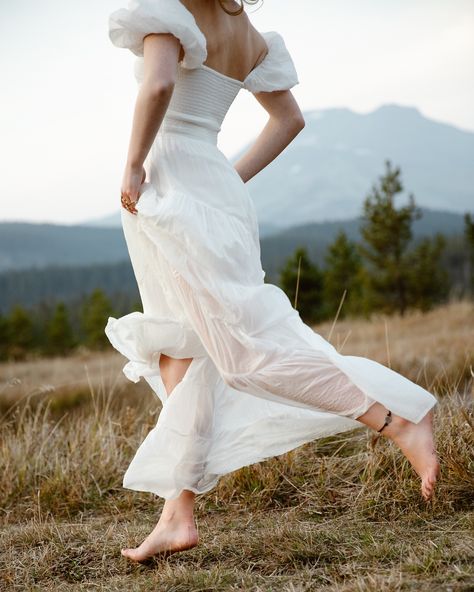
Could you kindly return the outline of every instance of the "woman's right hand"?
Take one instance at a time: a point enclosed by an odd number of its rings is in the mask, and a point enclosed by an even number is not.
[[[135,205],[139,198],[139,187],[145,182],[146,176],[146,172],[144,166],[138,167],[127,166],[124,172],[121,189],[121,202],[123,207],[133,214],[138,214]]]

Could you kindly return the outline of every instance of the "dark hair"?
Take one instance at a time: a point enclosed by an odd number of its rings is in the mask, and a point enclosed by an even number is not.
[[[260,0],[240,0],[241,4],[240,8],[237,11],[233,12],[226,8],[223,4],[223,0],[218,0],[221,7],[227,14],[234,15],[238,15],[242,13],[244,9],[244,3],[251,5],[257,4],[256,3]]]

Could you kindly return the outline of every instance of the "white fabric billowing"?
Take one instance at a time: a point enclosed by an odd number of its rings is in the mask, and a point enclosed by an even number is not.
[[[261,33],[267,43],[268,49],[268,53],[261,63],[256,66],[250,73],[244,81],[244,88],[252,93],[267,92],[290,89],[299,83],[298,77],[294,63],[286,47],[283,37],[278,32],[272,31]]]
[[[437,403],[434,395],[383,365],[362,357],[341,355],[333,346],[304,323],[284,292],[275,285],[264,283],[256,211],[247,188],[227,157],[217,148],[217,136],[224,117],[244,83],[203,66],[188,70],[180,63],[172,99],[146,161],[147,180],[141,187],[136,216],[121,208],[123,228],[144,311],[133,312],[118,319],[109,316],[105,332],[113,346],[129,360],[122,371],[135,383],[143,376],[163,404],[156,426],[150,431],[138,449],[125,474],[122,485],[129,489],[152,492],[167,499],[177,498],[184,488],[202,494],[215,486],[220,476],[236,469],[285,452],[311,440],[362,426],[357,420],[376,400],[407,420],[418,422]],[[193,359],[182,380],[168,397],[160,374],[159,355]],[[271,85],[270,71],[259,83]]]
[[[152,33],[170,33],[179,39],[184,49],[185,55],[181,65],[188,68],[194,68],[204,62],[207,56],[206,39],[198,27],[193,16],[179,0],[130,0],[127,8],[120,8],[109,15],[109,37],[113,44],[121,48],[127,48],[138,56],[143,56],[143,40],[146,35]]]
[[[138,449],[122,480],[125,488],[152,492],[167,499],[176,498],[184,488],[200,494],[213,488],[221,475],[241,467],[285,452],[313,439],[362,426],[355,419],[376,400],[407,419],[418,422],[437,401],[430,393],[382,365],[364,358],[342,355],[303,322],[284,293],[273,284],[265,284],[259,256],[258,230],[255,209],[246,187],[224,155],[215,147],[212,130],[201,136],[203,128],[174,116],[160,129],[147,162],[148,181],[142,186],[136,216],[121,209],[123,227],[145,313],[134,312],[117,319],[110,317],[105,331],[113,346],[130,360],[123,370],[132,381],[144,376],[164,406],[155,425]],[[159,353],[181,358],[194,358],[182,380],[168,398],[159,373]]]

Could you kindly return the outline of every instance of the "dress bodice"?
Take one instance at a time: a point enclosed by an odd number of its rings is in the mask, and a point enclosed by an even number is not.
[[[171,129],[210,138],[215,141],[226,113],[241,88],[255,93],[289,89],[299,83],[294,64],[281,35],[274,31],[261,32],[268,49],[266,56],[242,81],[228,76],[211,68],[204,63],[207,58],[207,43],[192,14],[179,0],[129,0],[128,7],[118,9],[109,15],[109,37],[115,46],[130,49],[136,56],[135,77],[139,85],[143,80],[143,39],[149,33],[171,33],[178,38],[184,50],[184,56],[178,67],[174,91],[160,130],[164,132]]]
[[[243,85],[241,81],[226,76],[208,67],[202,65],[193,69],[187,69],[181,66],[178,67],[176,81],[171,100],[161,127],[163,132],[181,129],[190,134],[208,138],[217,142],[217,135],[221,129],[221,125],[227,112]]]

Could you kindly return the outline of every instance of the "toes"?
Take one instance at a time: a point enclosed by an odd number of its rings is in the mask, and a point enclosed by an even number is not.
[[[133,549],[122,549],[121,551],[122,555],[130,559],[134,559],[134,553]]]
[[[422,486],[422,493],[423,497],[427,502],[432,497],[434,490],[434,483],[430,483],[424,482]]]
[[[430,497],[434,489],[432,485],[428,483],[424,483],[422,487],[422,491],[423,491],[426,497]]]

